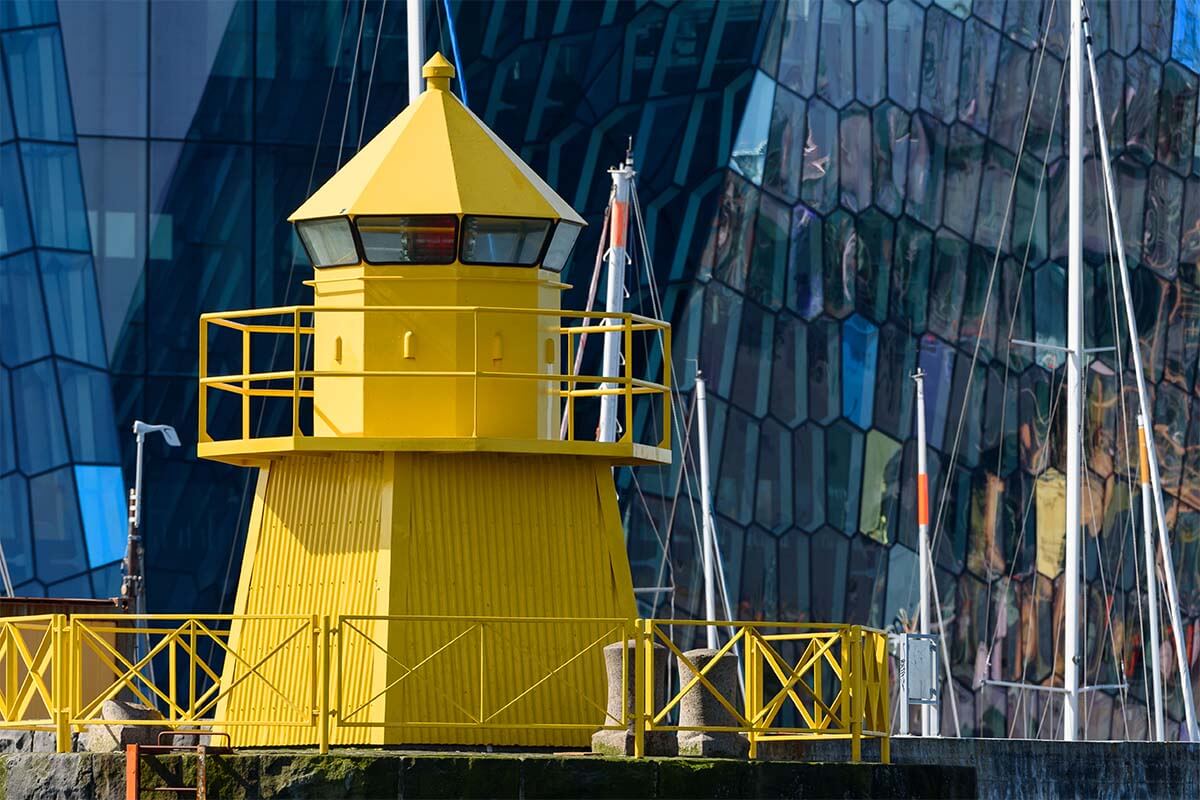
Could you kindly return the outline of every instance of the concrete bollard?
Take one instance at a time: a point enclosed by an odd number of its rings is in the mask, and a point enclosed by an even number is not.
[[[677,737],[678,754],[682,756],[723,757],[745,758],[749,751],[749,742],[742,734],[728,731],[713,732],[680,730]],[[683,696],[680,703],[679,726],[684,727],[703,726],[734,727],[739,723],[703,683],[697,682]],[[695,649],[683,653],[716,689],[733,707],[737,708],[738,687],[737,680],[738,662],[731,651],[717,660],[717,649]],[[680,687],[686,686],[695,676],[693,669],[682,660],[678,660]]]
[[[629,722],[625,729],[609,729],[597,731],[592,737],[592,751],[601,755],[634,755],[634,736],[636,688],[635,678],[642,672],[637,663],[637,643],[635,639],[607,645],[604,650],[608,689],[606,724],[619,724],[622,717],[622,703],[626,710],[625,717]],[[653,678],[654,708],[660,708],[664,701],[668,663],[666,647],[654,644],[654,674]],[[646,732],[645,741],[645,755],[665,756],[675,755],[676,749],[675,737],[668,731]],[[624,693],[622,689],[622,671],[623,659],[625,668]]]

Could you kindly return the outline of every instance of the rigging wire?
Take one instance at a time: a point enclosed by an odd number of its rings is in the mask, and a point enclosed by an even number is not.
[[[359,26],[351,68],[351,79],[347,94],[342,127],[339,142],[336,169],[340,169],[344,145],[357,74],[359,70],[359,55],[362,42],[366,11],[365,4],[367,0],[361,0],[359,7]]]
[[[361,151],[363,137],[365,130],[371,94],[376,67],[376,63],[379,52],[388,0],[382,0],[377,29],[374,51],[372,57],[367,86],[365,94],[356,147],[356,152]]]

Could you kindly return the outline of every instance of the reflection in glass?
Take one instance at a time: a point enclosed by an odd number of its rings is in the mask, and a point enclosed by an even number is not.
[[[463,223],[462,259],[464,264],[485,264],[523,266],[531,266],[537,263],[551,225],[551,220],[496,217],[464,216]],[[444,263],[445,256],[442,250],[448,234],[453,253],[453,222],[448,227],[445,218],[424,218],[411,228],[414,232],[405,234],[405,244],[401,246],[398,239],[390,246],[379,238],[375,246],[382,252],[389,253],[383,260],[393,260],[391,247],[403,247],[393,253],[401,263],[410,260],[414,263]],[[370,261],[382,260],[372,256],[364,236],[364,248]],[[363,229],[360,217],[359,229],[362,236]]]
[[[365,260],[370,263],[383,264],[424,264],[431,265],[452,263],[456,257],[457,218],[452,215],[428,215],[426,216],[359,217],[355,222],[363,248]],[[467,255],[467,238],[464,234],[464,259]]]
[[[761,186],[767,150],[775,91],[775,82],[762,72],[756,72],[739,129],[730,155],[730,168],[756,184]]]
[[[298,222],[296,229],[308,252],[314,266],[323,267],[355,264],[359,263],[359,257],[348,218],[329,219]]]
[[[17,130],[22,138],[56,141],[72,142],[75,134],[60,35],[56,26],[9,32],[3,36],[3,50],[6,58],[13,110]]]
[[[841,362],[843,394],[843,415],[863,429],[871,427],[874,402],[876,357],[878,352],[878,330],[869,322],[856,314],[844,322],[842,336],[842,357]]]

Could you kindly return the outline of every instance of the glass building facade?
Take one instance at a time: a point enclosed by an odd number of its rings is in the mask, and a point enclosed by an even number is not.
[[[1065,3],[1057,0],[782,0],[778,2],[456,2],[427,4],[427,47],[450,53],[453,21],[469,106],[591,222],[566,270],[568,307],[582,307],[613,165],[632,138],[649,247],[630,271],[630,309],[653,312],[647,255],[672,324],[685,430],[696,363],[707,377],[718,536],[735,615],[912,627],[916,586],[913,370],[926,372],[937,580],[961,731],[984,735],[1054,735],[1058,712],[1041,694],[978,687],[980,678],[1049,683],[1062,673],[1063,371],[1054,350],[1009,347],[1009,338],[1065,343]],[[249,472],[195,459],[197,318],[200,312],[309,302],[307,257],[284,218],[406,104],[403,2],[26,2],[0,5],[0,535],[19,594],[115,594],[136,418],[177,426],[184,448],[149,447],[145,514],[151,610],[230,609],[253,487]],[[1200,2],[1089,3],[1144,357],[1152,393],[1194,684],[1200,694],[1200,325]],[[1085,434],[1086,682],[1129,684],[1128,692],[1087,694],[1086,723],[1093,738],[1146,735],[1139,503],[1130,493],[1124,426],[1131,424],[1128,343],[1115,334],[1096,161],[1088,143],[1085,247],[1089,344],[1123,350],[1096,354],[1089,368]],[[672,594],[641,595],[643,614],[701,616],[694,444],[677,445],[675,467],[619,473],[635,585],[676,587]],[[1170,672],[1170,718],[1182,718],[1177,678]],[[947,696],[942,730],[956,724]]]

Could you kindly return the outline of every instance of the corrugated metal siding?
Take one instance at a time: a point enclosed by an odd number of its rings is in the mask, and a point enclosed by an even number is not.
[[[392,614],[549,617],[634,617],[635,610],[622,534],[616,514],[616,498],[608,469],[583,458],[485,454],[397,454],[392,589]],[[605,626],[509,622],[470,632],[388,692],[389,721],[466,721],[482,707],[494,712],[606,632]],[[607,688],[599,645],[493,720],[501,724],[526,722],[600,724]],[[392,730],[388,741],[582,746],[588,744],[588,731],[409,729]],[[410,668],[471,627],[460,623],[406,623],[391,630],[388,650]],[[485,662],[482,683],[478,666],[482,645]],[[389,670],[389,682],[401,676],[402,668]],[[602,494],[612,509],[602,509]]]
[[[257,541],[247,547],[249,577],[238,603],[240,614],[377,614],[381,595],[376,576],[381,544],[385,471],[392,454],[355,454],[287,457],[272,464],[262,505]],[[304,719],[288,700],[310,702],[314,696],[314,637],[310,633],[296,637],[284,650],[269,659],[258,669],[265,681],[252,676],[232,690],[225,710],[231,719]],[[258,662],[299,626],[292,621],[257,621],[240,625],[231,638],[231,647],[252,666]],[[373,676],[371,648],[361,641],[346,651],[343,687],[348,702],[360,703],[369,697]],[[314,729],[264,726],[232,729],[236,744],[243,746],[315,743]],[[333,741],[369,743],[380,738],[380,732],[344,730]],[[227,662],[223,679],[226,686],[247,674],[247,667]]]

